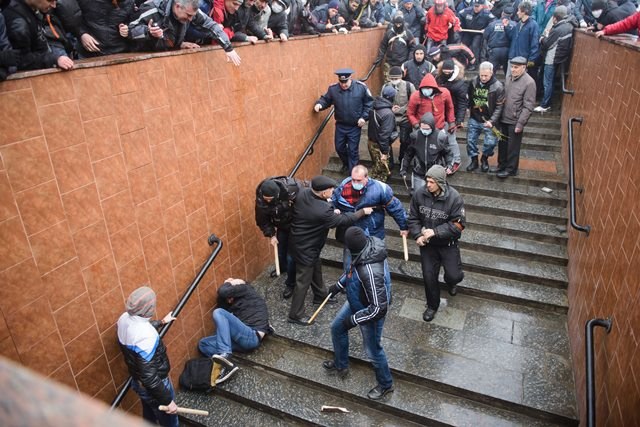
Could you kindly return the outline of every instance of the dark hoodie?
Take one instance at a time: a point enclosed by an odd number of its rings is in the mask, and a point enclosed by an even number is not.
[[[425,113],[430,112],[434,115],[436,129],[443,129],[446,123],[455,124],[454,106],[449,91],[445,88],[440,88],[432,74],[427,74],[422,80],[417,91],[412,94],[410,98],[407,110],[407,116],[412,126],[417,126]],[[430,98],[422,95],[422,89],[433,88],[433,94]]]
[[[379,48],[378,55],[375,61],[378,65],[386,55],[386,62],[391,66],[400,66],[409,59],[412,47],[415,43],[414,35],[403,25],[402,30],[396,30],[395,25],[390,25],[382,39]]]
[[[602,14],[595,20],[600,24],[604,26],[610,25],[623,20],[628,17],[636,13],[635,6],[632,1],[621,1],[617,4],[612,1],[607,2],[603,1],[594,1],[592,5],[592,11],[595,10],[602,9]],[[636,32],[631,31],[630,34],[636,35]]]
[[[411,134],[411,143],[406,150],[402,160],[400,172],[402,176],[406,175],[410,169],[416,175],[423,178],[430,167],[436,164],[444,165],[447,147],[447,135],[445,131],[435,129],[435,120],[432,113],[425,113],[421,119],[421,123],[429,124],[433,132],[428,136],[423,135],[420,130]]]
[[[442,73],[442,62],[438,64],[438,76],[436,80],[440,87],[447,88],[450,92],[454,104],[455,120],[457,124],[463,124],[468,104],[468,88],[467,83],[464,78],[464,66],[454,60],[456,70],[452,76],[448,76]],[[450,82],[449,78],[454,78]]]
[[[373,107],[369,114],[368,137],[371,140],[377,143],[382,153],[386,155],[389,154],[390,145],[392,141],[391,137],[396,128],[395,115],[392,110],[392,102],[380,96],[379,96],[374,99]]]
[[[418,43],[413,52],[413,58],[403,63],[402,67],[404,74],[404,79],[412,83],[417,88],[419,87],[420,83],[427,73],[434,73],[435,69],[434,65],[426,59],[427,55],[426,48],[422,45]],[[415,61],[415,51],[422,51],[424,54],[424,58],[422,62]]]

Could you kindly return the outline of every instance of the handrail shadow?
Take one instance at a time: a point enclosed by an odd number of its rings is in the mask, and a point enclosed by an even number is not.
[[[571,117],[568,121],[568,139],[569,161],[569,181],[570,189],[569,193],[570,201],[570,223],[573,228],[579,231],[584,232],[589,235],[591,228],[589,225],[579,225],[576,221],[576,210],[575,191],[582,193],[583,189],[581,188],[576,188],[575,183],[574,147],[573,140],[573,123],[576,122],[582,124],[584,118],[580,117]]]
[[[190,298],[197,288],[200,282],[219,253],[223,246],[223,242],[218,237],[213,234],[211,234],[208,239],[208,244],[211,246],[218,244],[203,265],[201,269],[192,282],[176,306],[173,310],[173,317],[178,317],[180,313]],[[112,410],[119,406],[124,397],[130,388],[133,378],[129,377],[122,387],[117,395],[112,402],[111,407]],[[170,322],[163,326],[159,333],[160,338],[164,337],[174,322]]]
[[[573,96],[575,94],[575,90],[573,90],[567,89],[566,84],[567,71],[566,70],[566,62],[564,62],[561,67],[560,74],[561,74],[561,78],[562,90],[563,94],[568,94]]]

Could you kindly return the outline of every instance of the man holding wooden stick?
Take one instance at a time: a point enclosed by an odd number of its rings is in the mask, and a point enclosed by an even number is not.
[[[344,240],[352,259],[348,269],[328,291],[333,295],[346,290],[347,301],[339,311],[331,325],[331,332],[334,351],[334,360],[323,361],[323,367],[328,373],[336,375],[343,379],[348,375],[349,330],[356,326],[360,326],[365,350],[374,367],[377,385],[366,394],[371,400],[378,400],[393,391],[393,381],[384,350],[381,344],[382,333],[386,314],[391,297],[390,285],[384,280],[387,272],[386,263],[387,253],[385,244],[381,239],[367,236],[361,228],[353,226],[346,230]]]

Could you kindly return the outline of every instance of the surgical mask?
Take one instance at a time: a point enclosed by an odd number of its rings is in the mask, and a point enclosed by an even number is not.
[[[271,9],[273,13],[277,14],[282,12],[284,9],[284,7],[278,2],[273,2],[271,5]]]
[[[424,136],[428,136],[432,133],[432,129],[421,129],[423,128],[420,129],[421,132]]]
[[[360,191],[364,188],[364,184],[362,183],[352,183],[353,190]]]
[[[399,85],[401,81],[401,79],[398,79],[394,80],[390,80],[391,85],[393,85],[395,87]]]
[[[420,90],[422,95],[425,97],[430,98],[433,94],[433,88],[421,88]]]
[[[592,14],[596,19],[600,17],[603,11],[601,10],[595,10],[591,12],[593,13]]]

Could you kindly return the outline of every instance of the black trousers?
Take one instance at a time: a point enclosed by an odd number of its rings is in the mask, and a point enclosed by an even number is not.
[[[326,298],[327,294],[324,284],[320,258],[313,265],[307,266],[296,262],[296,281],[289,314],[289,318],[299,319],[303,318],[305,314],[304,309],[305,298],[310,285],[314,295],[314,303],[321,303]]]
[[[515,125],[509,124],[501,123],[501,132],[507,137],[506,140],[499,140],[498,147],[498,170],[505,170],[511,174],[515,175],[518,171],[519,163],[519,158],[523,134],[523,132],[515,133]]]
[[[433,246],[428,244],[420,248],[422,271],[425,289],[425,294],[428,307],[437,311],[440,304],[440,290],[438,281],[438,277],[441,267],[444,267],[444,279],[446,284],[450,286],[456,285],[462,281],[464,276],[459,248],[456,241],[449,246]]]
[[[489,48],[488,61],[491,62],[494,68],[493,72],[496,73],[500,67],[502,67],[506,75],[508,67],[508,54],[509,48],[507,47]]]

